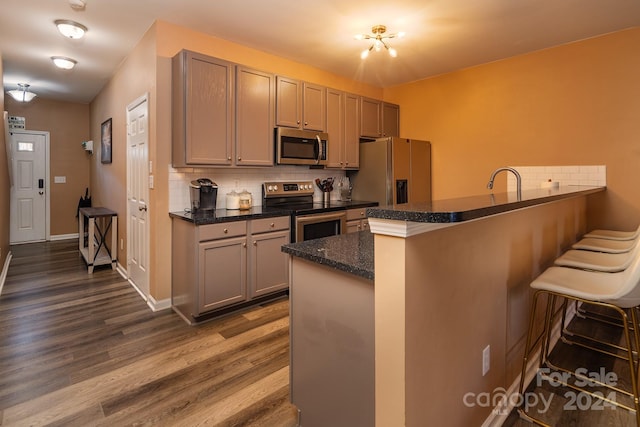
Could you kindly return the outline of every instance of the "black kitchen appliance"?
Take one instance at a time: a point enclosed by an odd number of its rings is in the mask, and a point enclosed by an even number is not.
[[[314,186],[313,181],[288,181],[286,182],[264,182],[263,187],[263,209],[267,211],[271,208],[289,211],[291,216],[291,242],[297,242],[346,233],[346,205],[338,201],[333,201],[328,205],[320,201],[313,202]]]
[[[217,192],[218,188],[217,184],[208,178],[200,178],[190,182],[191,213],[194,213],[206,211],[214,211],[216,207]]]

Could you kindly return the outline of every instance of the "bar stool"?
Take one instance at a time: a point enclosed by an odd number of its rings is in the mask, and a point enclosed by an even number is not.
[[[550,267],[531,283],[531,287],[536,290],[532,304],[519,390],[521,399],[518,411],[521,417],[537,424],[545,426],[544,422],[527,413],[526,401],[524,397],[525,381],[529,358],[534,349],[541,345],[540,356],[536,375],[540,375],[540,368],[545,367],[557,373],[553,381],[576,391],[585,393],[594,398],[603,399],[603,394],[599,395],[584,388],[584,384],[595,384],[630,396],[633,400],[633,407],[617,402],[609,402],[635,413],[637,426],[640,426],[640,407],[638,385],[638,361],[634,349],[640,348],[639,328],[630,328],[629,317],[633,326],[639,324],[636,309],[640,304],[640,257],[636,256],[628,268],[621,272],[613,273],[590,271],[564,267]],[[611,352],[582,343],[582,347],[620,358],[629,362],[631,390],[625,390],[570,370],[553,363],[549,357],[551,351],[550,344],[553,321],[557,314],[555,310],[558,300],[562,298],[561,338],[564,342],[565,309],[567,301],[576,301],[608,308],[619,315],[624,336],[624,348],[612,343]],[[537,304],[543,294],[547,297],[543,332],[532,342]],[[552,378],[547,374],[543,373],[542,378]],[[625,351],[620,355],[620,347]],[[567,381],[570,377],[575,381]]]
[[[635,231],[633,231],[602,230],[600,229],[593,230],[587,233],[582,237],[586,238],[597,238],[613,240],[633,240],[637,239],[640,234],[640,225]]]
[[[572,245],[572,249],[609,253],[625,253],[630,251],[638,244],[638,239],[632,240],[612,240],[600,238],[592,238],[586,237],[577,242]]]

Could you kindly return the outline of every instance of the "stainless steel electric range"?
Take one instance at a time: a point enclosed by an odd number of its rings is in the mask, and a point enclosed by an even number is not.
[[[346,210],[353,205],[349,202],[331,201],[326,204],[322,202],[314,202],[313,198],[314,192],[314,183],[310,181],[288,181],[284,182],[265,182],[262,189],[263,197],[263,209],[274,208],[289,211],[291,216],[291,242],[297,242],[346,233]]]

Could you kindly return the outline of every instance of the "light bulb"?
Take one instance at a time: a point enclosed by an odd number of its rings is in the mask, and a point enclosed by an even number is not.
[[[55,57],[51,57],[52,60],[57,67],[66,70],[70,70],[74,68],[77,63],[75,60],[70,58],[58,56],[53,56]]]
[[[393,48],[389,48],[388,51],[389,51],[389,55],[394,58],[397,57],[397,51]]]
[[[401,38],[405,36],[406,34],[406,33],[402,31],[402,32],[397,33],[396,37],[397,36],[399,38]]]
[[[362,60],[363,59],[366,59],[369,55],[370,50],[368,49],[366,49],[362,51],[360,56]]]

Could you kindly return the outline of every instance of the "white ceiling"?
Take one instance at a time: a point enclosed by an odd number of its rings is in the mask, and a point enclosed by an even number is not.
[[[387,87],[467,67],[640,25],[640,0],[387,0],[234,0],[87,0],[86,10],[80,12],[72,10],[67,0],[0,0],[0,48],[4,61],[4,90],[15,89],[18,83],[29,83],[39,97],[85,103],[91,101],[155,20],[163,20],[268,52],[374,85]],[[408,34],[402,39],[391,39],[390,44],[398,50],[398,58],[391,58],[384,52],[372,53],[364,62],[358,55],[368,44],[352,37],[359,33],[369,33],[375,24],[385,24],[390,33],[404,31]],[[53,23],[54,19],[70,19],[81,23],[89,29],[84,39],[77,41],[66,39],[58,33]],[[66,72],[55,68],[49,58],[54,55],[71,57],[78,61],[76,68]]]

